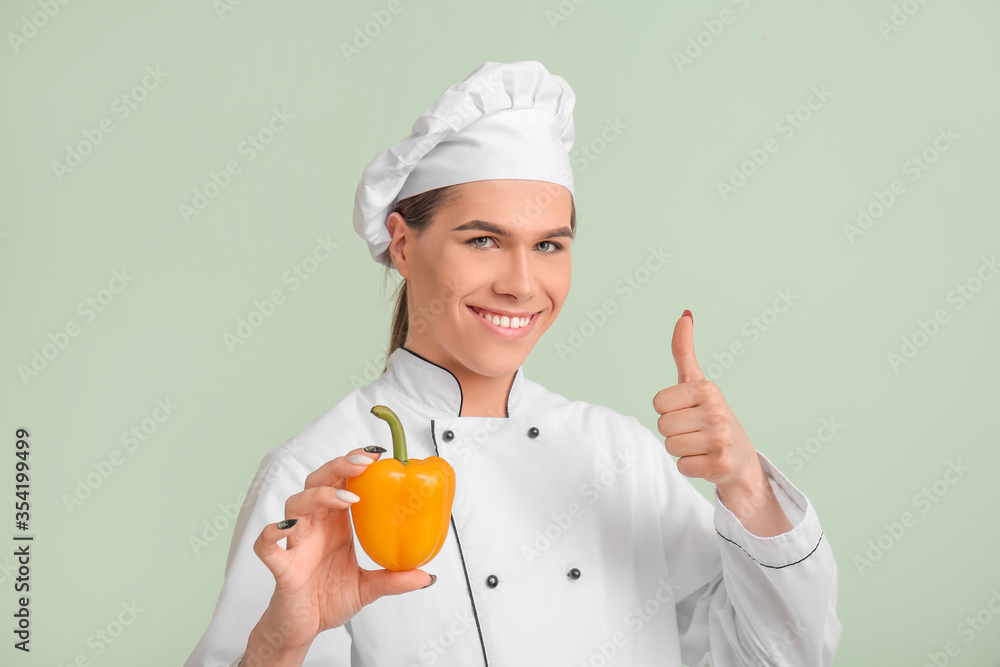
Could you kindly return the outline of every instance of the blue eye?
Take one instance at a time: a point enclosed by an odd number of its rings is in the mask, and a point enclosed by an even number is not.
[[[481,239],[492,240],[492,237],[484,236],[480,236],[482,237],[477,237],[470,239],[466,243],[467,245],[471,245],[475,248],[484,248],[487,246],[480,245],[475,242]]]
[[[472,238],[466,241],[465,244],[478,249],[485,249],[490,246],[480,245],[477,241],[485,239],[485,240],[494,241],[493,237],[487,236],[481,236]],[[561,251],[565,248],[562,244],[552,241],[542,241],[538,244],[548,244],[554,248],[548,251],[543,250],[543,254],[553,254]]]

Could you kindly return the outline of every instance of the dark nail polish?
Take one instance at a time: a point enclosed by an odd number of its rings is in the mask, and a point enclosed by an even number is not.
[[[430,575],[431,579],[430,583],[423,587],[421,588],[426,588],[432,585],[436,582],[437,578],[436,575],[432,574]]]
[[[364,451],[371,453],[384,453],[388,450],[380,446],[374,445],[371,445],[364,447]]]
[[[297,519],[286,519],[282,521],[277,523],[277,529],[282,530],[288,529],[292,527],[297,524]]]
[[[693,324],[693,316],[690,310],[685,310],[682,315],[682,316],[686,316],[690,318],[691,319]]]

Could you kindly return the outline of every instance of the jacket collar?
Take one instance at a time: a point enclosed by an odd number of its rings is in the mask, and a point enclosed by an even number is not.
[[[416,402],[452,417],[458,417],[461,413],[463,398],[461,386],[458,380],[451,371],[435,363],[404,347],[399,347],[388,357],[386,370],[382,377]],[[513,381],[508,393],[506,404],[508,417],[513,417],[520,402],[524,384],[523,365],[515,372]]]

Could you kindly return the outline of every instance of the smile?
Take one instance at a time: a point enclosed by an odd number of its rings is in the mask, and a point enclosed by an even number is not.
[[[520,316],[511,316],[483,310],[472,306],[468,306],[469,310],[493,332],[510,337],[519,337],[526,334],[529,329],[531,329],[536,318],[537,313]]]

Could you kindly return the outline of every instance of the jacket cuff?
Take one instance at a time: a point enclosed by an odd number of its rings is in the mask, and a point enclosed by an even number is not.
[[[794,564],[806,558],[817,549],[822,536],[822,531],[817,514],[806,496],[791,483],[763,454],[758,451],[759,460],[778,501],[792,526],[791,530],[779,535],[766,537],[756,535],[748,531],[733,512],[724,505],[716,489],[714,496],[715,511],[714,520],[716,530],[725,541],[740,548],[751,558],[764,567],[779,568]]]

